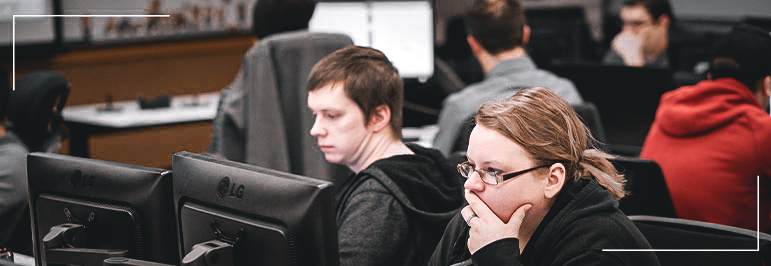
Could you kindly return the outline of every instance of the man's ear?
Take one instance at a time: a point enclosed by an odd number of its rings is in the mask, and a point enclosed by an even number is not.
[[[529,43],[530,33],[531,35],[531,30],[528,25],[524,25],[523,28],[523,35],[522,44],[523,48],[525,46]]]
[[[561,190],[565,182],[565,175],[566,171],[564,165],[561,163],[556,163],[550,166],[549,171],[544,190],[544,196],[551,199],[555,198]]]
[[[391,117],[391,112],[389,107],[385,104],[377,107],[375,109],[371,114],[367,127],[374,132],[379,132],[385,129],[390,125]]]
[[[771,76],[768,76],[764,78],[762,88],[765,97],[767,98],[771,97]]]
[[[473,36],[469,35],[467,35],[467,41],[474,55],[479,55],[480,53],[483,49],[481,45]]]
[[[664,28],[668,28],[669,27],[671,23],[671,17],[670,19],[669,15],[663,14],[659,16],[659,17],[657,20],[658,24],[662,25]]]

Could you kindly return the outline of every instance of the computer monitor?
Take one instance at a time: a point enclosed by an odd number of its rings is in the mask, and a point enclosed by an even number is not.
[[[0,58],[9,60],[13,58],[13,45],[15,42],[16,50],[15,52],[17,57],[48,55],[52,54],[60,50],[61,46],[61,37],[59,33],[61,30],[61,18],[55,18],[50,15],[56,15],[61,13],[60,0],[2,0],[0,3],[0,51],[2,51]],[[15,17],[15,25],[14,23],[14,15],[20,15]]]
[[[393,63],[403,78],[426,80],[432,76],[434,71],[434,33],[432,1],[420,0],[322,0],[317,3],[312,19],[309,24],[309,30],[317,32],[329,32],[346,34],[351,37],[355,45],[371,47],[382,51]]]
[[[566,61],[571,62],[591,60],[595,52],[593,51],[594,43],[586,20],[583,6],[577,2],[570,3],[554,2],[549,2],[545,5],[527,6],[524,11],[527,22],[531,30],[529,41],[526,47],[528,54],[538,66],[544,67],[559,61]]]
[[[187,152],[181,152],[173,155],[172,166],[174,173],[174,194],[180,237],[182,265],[269,265],[326,266],[339,264],[335,210],[334,188],[331,182],[291,174]]]
[[[600,115],[607,140],[609,144],[641,147],[654,120],[661,96],[674,88],[673,73],[670,69],[663,68],[616,66],[588,63],[561,63],[547,67],[546,69],[573,82],[584,100],[595,104]]]
[[[28,188],[36,265],[102,265],[105,258],[120,256],[156,262],[174,264],[178,263],[177,231],[175,222],[171,172],[166,170],[48,153],[32,153],[27,156]]]

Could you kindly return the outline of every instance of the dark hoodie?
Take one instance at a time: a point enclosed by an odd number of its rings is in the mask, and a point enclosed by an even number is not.
[[[501,239],[485,246],[472,256],[467,247],[469,227],[459,213],[449,224],[428,265],[432,266],[467,265],[485,266],[520,265],[629,265],[652,266],[659,265],[657,258],[653,252],[607,252],[602,249],[650,249],[651,247],[633,223],[618,209],[618,202],[594,180],[581,179],[576,182],[566,184],[543,219],[520,255],[518,239],[514,238]]]
[[[757,230],[756,178],[760,175],[760,231],[771,232],[771,197],[769,179],[771,175],[771,117],[762,108],[750,89],[731,77],[701,82],[693,86],[686,86],[663,95],[653,124],[644,144],[641,157],[655,161],[661,166],[677,213],[679,218],[704,221]]]
[[[414,155],[400,155],[378,160],[362,171],[348,179],[338,192],[337,219],[341,266],[358,265],[425,265],[440,238],[447,224],[463,203],[461,178],[455,167],[448,162],[438,150],[424,148],[418,145],[408,144]]]

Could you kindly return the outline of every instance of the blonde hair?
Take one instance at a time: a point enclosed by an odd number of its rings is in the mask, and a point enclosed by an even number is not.
[[[618,200],[625,196],[624,186],[625,180],[608,160],[612,156],[596,148],[597,142],[572,108],[567,102],[549,89],[538,87],[520,90],[512,97],[502,100],[485,103],[479,109],[475,119],[477,124],[497,131],[515,142],[528,151],[537,164],[552,162],[559,162],[564,164],[566,169],[566,181],[573,182],[582,178],[595,180]]]

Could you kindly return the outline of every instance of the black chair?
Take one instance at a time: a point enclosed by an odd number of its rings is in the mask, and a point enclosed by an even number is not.
[[[625,189],[629,194],[620,200],[620,208],[626,215],[651,215],[655,216],[676,218],[677,217],[663,173],[661,169],[656,162],[643,159],[627,157],[617,157],[610,160],[619,172],[625,175],[626,180]]]
[[[679,266],[688,265],[740,265],[744,266],[757,265],[764,265],[764,262],[768,262],[769,252],[771,245],[771,235],[734,227],[704,222],[651,216],[629,216],[648,241],[653,249],[659,250],[666,249],[700,250],[705,249],[714,251],[656,251],[661,266],[675,265]],[[719,251],[722,250],[734,250],[739,249],[747,251]]]
[[[613,66],[585,63],[562,63],[546,68],[555,74],[568,79],[573,82],[584,100],[595,104],[600,114],[608,143],[620,145],[641,146],[654,119],[659,102],[661,96],[674,88],[672,70],[662,68]]]
[[[605,142],[606,140],[605,134],[599,112],[594,104],[590,102],[586,102],[584,103],[571,105],[583,122],[589,128],[596,139],[601,142]],[[453,152],[463,151],[467,150],[470,134],[475,125],[474,119],[476,114],[469,116],[460,133],[458,136],[454,145]]]
[[[581,104],[575,104],[571,105],[572,107],[581,119],[585,126],[587,126],[590,130],[595,139],[603,143],[607,141],[602,123],[599,112],[595,104],[591,102],[585,102]]]

